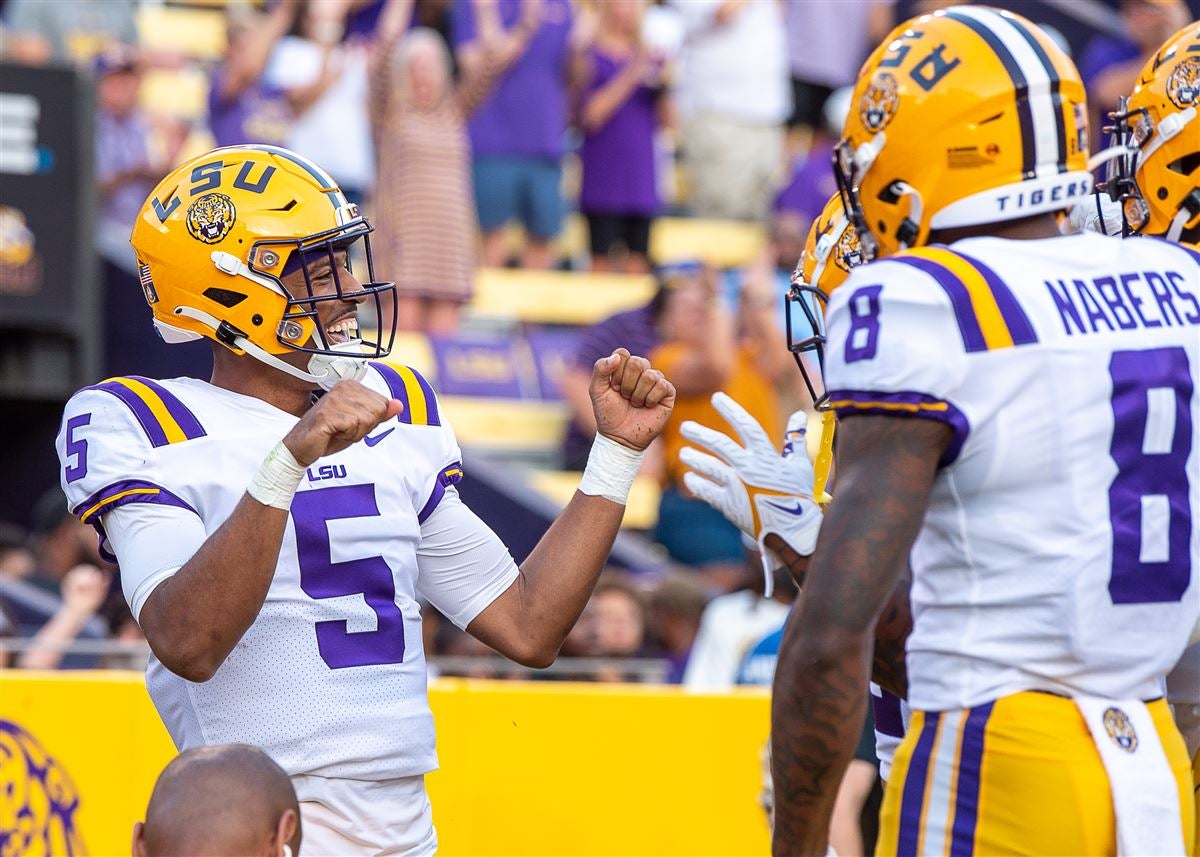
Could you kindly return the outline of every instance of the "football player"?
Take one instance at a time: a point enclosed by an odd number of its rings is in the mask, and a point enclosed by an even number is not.
[[[1090,192],[1084,87],[1073,65],[1049,37],[1021,17],[985,7],[961,6],[913,19],[895,30],[864,64],[834,170],[870,263],[854,271],[829,303],[826,381],[839,422],[838,502],[830,505],[806,579],[804,604],[788,623],[776,676],[772,732],[777,814],[773,848],[780,854],[824,853],[830,807],[861,716],[873,627],[911,559],[913,630],[892,674],[905,680],[914,720],[895,760],[882,814],[882,853],[1186,853],[1195,833],[1188,757],[1161,693],[1162,677],[1179,658],[1200,608],[1193,566],[1197,555],[1197,368],[1200,357],[1200,256],[1180,246],[1147,240],[1119,242],[1093,234],[1059,236],[1058,216]],[[799,571],[807,567],[802,548],[783,527],[763,540]]]
[[[215,355],[211,380],[114,378],[80,391],[68,402],[58,442],[63,484],[76,515],[99,530],[104,549],[119,560],[124,593],[152,648],[147,687],[178,748],[236,742],[263,747],[292,777],[301,805],[308,854],[432,853],[437,841],[422,778],[437,766],[417,600],[422,595],[452,621],[501,653],[527,666],[549,665],[585,605],[613,542],[642,452],[665,425],[675,390],[646,360],[621,349],[595,363],[590,390],[599,431],[578,492],[522,566],[457,496],[464,469],[455,436],[428,381],[406,365],[385,362],[395,319],[383,319],[381,342],[360,343],[358,313],[393,290],[372,271],[368,223],[321,168],[296,153],[265,145],[218,149],[182,165],[159,183],[141,211],[131,240],[155,324],[168,342],[209,339]]]
[[[1114,200],[1122,206],[1127,234],[1157,236],[1200,252],[1200,22],[1192,22],[1173,35],[1146,64],[1132,93],[1114,117],[1117,142],[1128,147],[1128,156],[1117,161],[1107,189]],[[1192,758],[1197,813],[1200,817],[1200,644],[1193,644],[1167,679],[1168,697]],[[1200,835],[1195,852],[1200,855]]]
[[[831,475],[836,424],[823,379],[825,337],[824,310],[830,295],[845,281],[851,270],[864,262],[857,231],[846,215],[840,193],[831,197],[811,228],[793,277],[787,304],[787,342],[822,421],[811,494],[822,507],[832,499],[825,490]],[[739,510],[748,507],[750,493],[757,487],[746,483],[736,469],[720,458],[692,449],[683,451],[683,460],[695,470],[684,478],[691,490],[737,523],[741,517],[746,535],[759,542],[764,531],[760,512],[756,531],[754,515],[747,517]],[[894,752],[903,738],[910,711],[901,699],[872,681],[870,685],[880,777],[887,781]],[[731,451],[727,438],[690,420],[680,428],[686,439],[719,455],[719,447]],[[753,418],[730,407],[719,398],[713,401],[740,434],[754,434]],[[776,459],[790,457],[791,436],[778,457],[768,444],[758,446],[765,470],[774,471],[781,463]],[[907,610],[896,610],[902,636],[906,632]],[[780,561],[766,548],[762,553],[769,563]],[[781,491],[794,490],[795,482],[781,484]],[[762,499],[772,504],[780,502],[765,494]],[[805,461],[789,462],[790,467],[804,466]],[[774,505],[764,505],[763,511],[769,514]],[[797,481],[806,486],[803,474]]]

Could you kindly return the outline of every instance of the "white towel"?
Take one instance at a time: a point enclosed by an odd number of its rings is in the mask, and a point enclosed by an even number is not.
[[[1118,855],[1185,855],[1182,816],[1177,786],[1148,709],[1140,700],[1115,700],[1092,697],[1077,697],[1075,701],[1087,724],[1109,778],[1115,811]]]

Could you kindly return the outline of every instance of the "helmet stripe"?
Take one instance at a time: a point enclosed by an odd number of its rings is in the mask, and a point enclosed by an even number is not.
[[[1063,104],[1061,92],[1061,78],[1050,57],[1032,32],[1018,20],[1005,17],[1016,31],[1026,40],[1045,70],[1050,80],[1050,95],[1053,108],[1057,137],[1057,172],[1062,173],[1067,172],[1067,158],[1066,135]]]
[[[945,12],[946,16],[968,27],[984,40],[1004,67],[1014,85],[1016,98],[1016,107],[1022,147],[1022,178],[1027,179],[1036,177],[1036,155],[1033,128],[1033,123],[1028,96],[1028,86],[1024,74],[1012,54],[997,35],[988,27],[973,17],[965,14],[965,10],[959,8]]]
[[[1018,91],[1018,105],[1023,102],[1028,111],[1035,157],[1033,173],[1025,173],[1028,178],[1038,177],[1065,172],[1065,145],[1059,74],[1041,46],[1031,34],[1019,27],[1012,16],[990,9],[980,7],[960,8],[953,13],[955,20],[972,19],[992,33],[1011,62],[1016,64],[1025,83],[1023,91]]]

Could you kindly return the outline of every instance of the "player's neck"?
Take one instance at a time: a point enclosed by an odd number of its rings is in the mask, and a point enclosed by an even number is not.
[[[930,235],[929,243],[951,244],[956,241],[973,237],[992,237],[1013,240],[1034,240],[1061,236],[1056,213],[1045,213],[1021,219],[967,227],[954,228],[934,231]]]
[[[301,417],[311,406],[313,389],[311,385],[261,363],[248,355],[238,356],[224,348],[214,348],[213,373],[209,381],[214,385],[244,395],[260,399],[279,409]]]

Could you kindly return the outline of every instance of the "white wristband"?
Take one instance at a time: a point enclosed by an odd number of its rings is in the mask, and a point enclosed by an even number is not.
[[[597,433],[590,452],[589,458],[578,489],[581,493],[602,497],[624,506],[644,454],[624,446]]]
[[[287,511],[290,509],[292,499],[305,472],[305,468],[299,464],[281,440],[272,448],[247,489],[247,493],[262,504]]]

